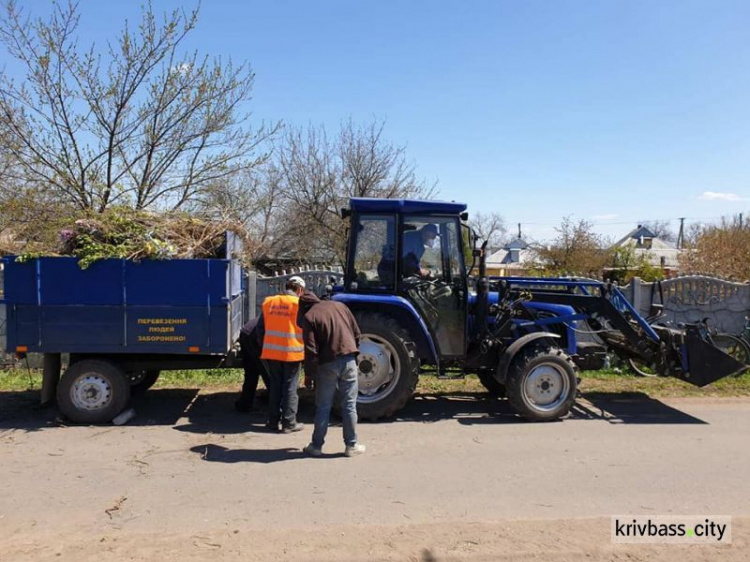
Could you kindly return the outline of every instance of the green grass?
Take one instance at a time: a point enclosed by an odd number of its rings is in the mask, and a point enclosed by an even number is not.
[[[163,371],[153,388],[197,387],[202,388],[212,388],[235,387],[242,384],[243,376],[243,371],[239,369],[216,369],[212,370],[195,370]],[[0,370],[0,391],[16,391],[40,389],[42,381],[41,370],[30,370],[18,368],[9,370]]]
[[[639,392],[654,397],[737,397],[750,396],[750,372],[738,377],[729,377],[701,389],[674,378],[644,378],[610,371],[588,371],[581,374],[581,383],[580,387],[582,392],[632,393]],[[164,371],[154,388],[196,387],[212,390],[227,389],[238,390],[242,382],[242,371],[238,369],[219,369],[213,370]],[[476,376],[471,375],[463,379],[439,379],[432,375],[421,375],[417,391],[422,394],[481,393],[484,389]],[[13,391],[36,390],[41,389],[41,372],[37,370],[13,369],[0,372],[0,391]]]

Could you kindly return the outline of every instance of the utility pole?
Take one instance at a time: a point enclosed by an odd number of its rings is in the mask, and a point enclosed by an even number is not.
[[[684,224],[685,218],[684,217],[680,218],[679,217],[680,222],[680,226],[677,241],[677,247],[678,249],[682,249],[684,242]]]

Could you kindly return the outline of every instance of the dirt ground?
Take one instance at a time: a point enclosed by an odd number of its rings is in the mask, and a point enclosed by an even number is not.
[[[158,389],[133,402],[137,415],[127,426],[61,426],[54,410],[34,409],[35,393],[0,393],[0,560],[399,560],[617,560],[744,561],[750,559],[750,447],[750,399],[651,399],[644,395],[591,394],[579,402],[573,415],[560,423],[536,424],[518,422],[504,402],[481,395],[420,396],[394,422],[359,425],[360,440],[369,447],[365,456],[343,458],[340,426],[331,427],[323,459],[306,458],[299,449],[309,441],[310,431],[285,436],[262,431],[263,413],[239,414],[232,411],[233,392],[202,393],[195,389]],[[610,516],[626,514],[659,515],[732,515],[732,545],[612,545]],[[301,420],[311,422],[312,403],[302,400]]]

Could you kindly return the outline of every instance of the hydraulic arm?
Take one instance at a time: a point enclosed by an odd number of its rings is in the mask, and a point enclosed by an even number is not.
[[[746,366],[716,347],[713,342],[705,321],[677,326],[649,322],[640,315],[615,285],[598,281],[567,278],[544,278],[499,277],[490,279],[491,290],[498,290],[501,299],[517,299],[523,293],[533,302],[553,303],[571,307],[576,313],[565,316],[533,320],[534,324],[541,326],[563,323],[577,330],[596,334],[610,350],[624,359],[633,358],[651,366],[658,375],[677,377],[697,386],[704,386],[722,378],[743,371]],[[534,312],[530,308],[529,313],[533,318]]]

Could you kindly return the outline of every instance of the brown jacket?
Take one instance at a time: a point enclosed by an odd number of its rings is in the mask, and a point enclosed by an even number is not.
[[[332,362],[336,357],[352,354],[358,354],[361,334],[355,319],[348,307],[342,303],[329,300],[322,301],[310,291],[303,294],[300,300],[299,324],[303,330],[303,338],[305,345],[305,368],[310,374],[314,373],[317,364]]]

